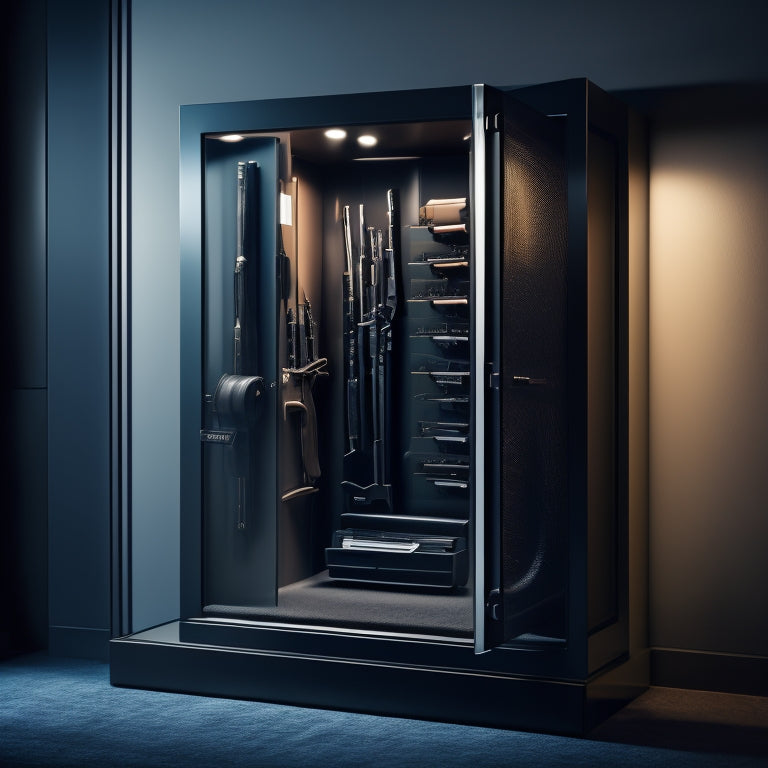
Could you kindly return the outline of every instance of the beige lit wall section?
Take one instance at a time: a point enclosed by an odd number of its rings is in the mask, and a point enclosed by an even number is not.
[[[653,126],[651,152],[650,213],[650,636],[652,646],[768,657],[768,347],[768,108],[746,99],[731,106],[698,97],[691,103],[679,103]]]

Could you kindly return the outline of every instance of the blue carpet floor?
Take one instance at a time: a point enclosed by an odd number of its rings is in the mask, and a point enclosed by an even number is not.
[[[754,768],[768,766],[768,749],[762,754],[759,739],[750,750],[724,747],[723,752],[661,747],[611,740],[610,721],[592,737],[582,739],[277,705],[264,703],[115,688],[109,685],[108,665],[99,662],[53,658],[32,654],[0,663],[0,765],[9,768],[19,766],[127,766],[144,768],[158,766],[300,768],[419,768],[438,767],[505,768],[554,766],[599,768],[605,766],[674,766],[678,768]],[[751,696],[745,705],[755,709]]]

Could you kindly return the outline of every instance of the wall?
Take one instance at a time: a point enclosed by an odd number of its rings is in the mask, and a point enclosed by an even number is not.
[[[764,467],[768,449],[768,409],[764,398],[768,388],[768,219],[768,96],[764,90],[705,88],[663,95],[658,106],[651,155],[650,213],[651,217],[650,326],[651,361],[650,400],[653,450],[651,456],[651,623],[653,643],[664,648],[765,656],[768,652],[768,568],[766,564],[768,477]]]
[[[50,2],[47,8],[47,255],[48,485],[49,651],[54,654],[107,658],[111,622],[110,589],[111,506],[110,501],[110,274],[109,115],[110,7],[102,0],[77,0],[77,4]]]
[[[511,85],[587,76],[607,90],[647,89],[678,85],[768,79],[768,64],[759,35],[768,20],[766,6],[744,0],[729,3],[727,16],[719,3],[678,4],[654,0],[630,8],[618,3],[525,2],[439,3],[391,1],[381,5],[340,2],[265,3],[133,0],[132,170],[133,308],[133,411],[134,629],[175,618],[178,610],[178,156],[178,104],[449,85],[476,82]],[[734,537],[732,520],[715,501],[738,489],[741,502],[735,512],[742,530],[762,531],[757,508],[766,496],[765,480],[746,438],[766,442],[765,422],[746,420],[726,406],[721,375],[699,392],[699,413],[713,415],[708,454],[701,444],[703,425],[692,431],[676,430],[677,407],[687,391],[678,360],[666,373],[673,350],[699,350],[693,370],[700,374],[725,371],[749,358],[746,349],[736,356],[730,343],[703,348],[701,332],[715,324],[712,306],[742,327],[764,319],[755,295],[765,283],[752,236],[743,239],[742,217],[756,218],[754,209],[710,207],[726,197],[722,187],[702,206],[718,238],[729,232],[729,251],[744,268],[730,273],[728,298],[719,296],[718,267],[706,270],[707,290],[685,293],[688,310],[683,322],[676,321],[669,343],[664,312],[672,287],[687,288],[680,261],[668,257],[676,242],[701,242],[702,221],[695,215],[682,217],[672,225],[652,220],[652,313],[652,369],[651,455],[653,476],[651,558],[652,644],[768,656],[768,639],[763,622],[732,597],[767,581],[764,560],[754,548],[742,549],[747,533]],[[744,145],[744,127],[687,138],[659,123],[654,145],[654,175],[683,147],[689,171],[705,159],[711,171],[730,167],[730,156],[749,165],[760,147],[755,135]],[[695,185],[664,186],[660,175],[652,190],[652,211],[678,207]],[[749,627],[737,640],[709,608],[714,594],[731,622]],[[715,459],[724,443],[738,483]],[[733,583],[726,592],[712,574],[713,559]],[[695,514],[705,500],[709,524],[704,526]],[[767,180],[758,173],[752,178],[763,195]],[[749,389],[747,402],[755,404],[757,390]],[[681,578],[677,563],[685,563],[687,575]],[[687,455],[685,473],[676,472]],[[706,160],[713,147],[718,159]]]
[[[4,153],[0,237],[0,318],[4,430],[0,466],[2,497],[0,526],[0,656],[47,648],[53,653],[106,657],[110,632],[110,592],[109,213],[108,183],[109,59],[109,4],[99,0],[83,0],[67,4],[33,0],[6,8],[1,31],[3,121],[0,131]]]
[[[32,0],[6,9],[0,30],[1,98],[0,146],[20,149],[5,152],[0,183],[0,329],[1,391],[3,403],[4,425],[0,464],[0,600],[0,657],[25,650],[36,650],[47,646],[47,454],[46,443],[47,421],[45,185],[46,39],[45,0]]]

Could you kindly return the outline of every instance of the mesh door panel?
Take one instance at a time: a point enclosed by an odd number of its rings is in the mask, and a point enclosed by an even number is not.
[[[567,576],[565,537],[567,531],[566,498],[566,290],[567,224],[567,183],[559,125],[541,127],[541,117],[525,115],[506,116],[503,137],[503,179],[502,300],[501,342],[503,390],[501,394],[502,552],[505,633],[508,638],[524,632],[559,635],[564,632],[562,602]]]

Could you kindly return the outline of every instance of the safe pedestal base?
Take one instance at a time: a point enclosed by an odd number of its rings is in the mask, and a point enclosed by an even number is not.
[[[468,641],[425,637],[371,636],[365,633],[329,632],[319,628],[192,620],[173,623],[111,641],[111,681],[112,685],[223,697],[251,699],[299,706],[340,709],[379,715],[435,720],[493,727],[581,735],[644,690],[643,684],[607,683],[608,675],[585,681],[567,681],[521,676],[491,669],[492,653],[475,656]],[[362,650],[388,649],[379,659],[363,658]],[[621,679],[614,668],[610,679]]]

